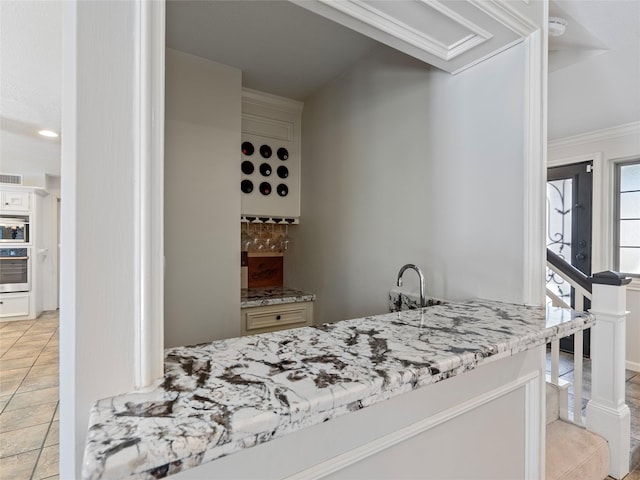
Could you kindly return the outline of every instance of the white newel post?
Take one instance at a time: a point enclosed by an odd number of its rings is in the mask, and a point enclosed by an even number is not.
[[[591,343],[592,371],[592,388],[591,399],[586,406],[586,426],[588,430],[600,435],[608,441],[610,454],[610,464],[609,475],[619,480],[629,472],[630,450],[630,411],[625,402],[625,357],[626,285],[632,280],[614,272],[601,272],[593,275],[592,306],[590,310],[596,317],[596,325],[592,328]]]

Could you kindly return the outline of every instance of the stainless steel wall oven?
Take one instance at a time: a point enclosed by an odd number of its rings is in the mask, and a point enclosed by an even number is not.
[[[0,216],[0,243],[29,243],[29,218],[24,216]]]
[[[30,289],[30,248],[13,247],[11,248],[0,248],[0,293],[15,292],[28,292]]]

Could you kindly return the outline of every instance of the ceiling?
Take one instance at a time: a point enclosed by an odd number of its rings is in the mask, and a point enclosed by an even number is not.
[[[370,51],[379,46],[377,42],[287,1],[266,1],[256,0],[207,2],[182,0],[171,0],[167,3],[166,26],[167,47],[242,69],[243,86],[298,100],[303,100]]]
[[[167,46],[237,67],[243,71],[243,83],[247,87],[302,100],[374,49],[382,48],[379,43],[286,1],[265,0],[251,1],[171,1],[167,5]],[[551,15],[563,16],[569,21],[566,36],[550,40],[549,113],[549,139],[638,120],[640,108],[640,34],[640,1],[609,0],[577,1],[558,0],[550,3]],[[61,127],[61,101],[62,1],[54,0],[32,1],[0,0],[1,31],[0,56],[0,172],[60,175],[60,141],[40,137],[34,132],[45,127],[59,132]]]
[[[640,41],[640,4],[639,0],[613,1],[593,1],[584,6],[584,0],[578,1],[557,0],[549,2],[549,17],[561,17],[567,21],[566,33],[558,37],[549,37],[549,71],[554,71],[598,55],[617,50],[623,49]]]
[[[564,17],[568,22],[566,33],[563,37],[550,38],[549,44],[548,117],[548,138],[551,140],[624,124],[640,120],[640,0],[610,0],[592,1],[558,0],[550,2],[550,15]]]
[[[37,134],[38,130],[47,128],[59,132],[61,127],[61,99],[62,3],[58,1],[26,1],[0,0],[0,172],[42,176],[46,173],[60,175],[60,139],[48,139]]]

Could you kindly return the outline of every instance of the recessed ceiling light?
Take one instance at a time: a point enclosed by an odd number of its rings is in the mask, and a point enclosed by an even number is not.
[[[52,138],[56,138],[59,136],[58,133],[54,132],[55,131],[48,130],[44,129],[46,130],[42,130],[38,131],[39,134],[46,137]]]

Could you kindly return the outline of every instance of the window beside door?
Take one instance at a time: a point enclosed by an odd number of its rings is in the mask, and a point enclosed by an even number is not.
[[[622,162],[615,164],[615,202],[614,249],[614,261],[616,270],[631,276],[640,277],[640,158],[630,161]]]

